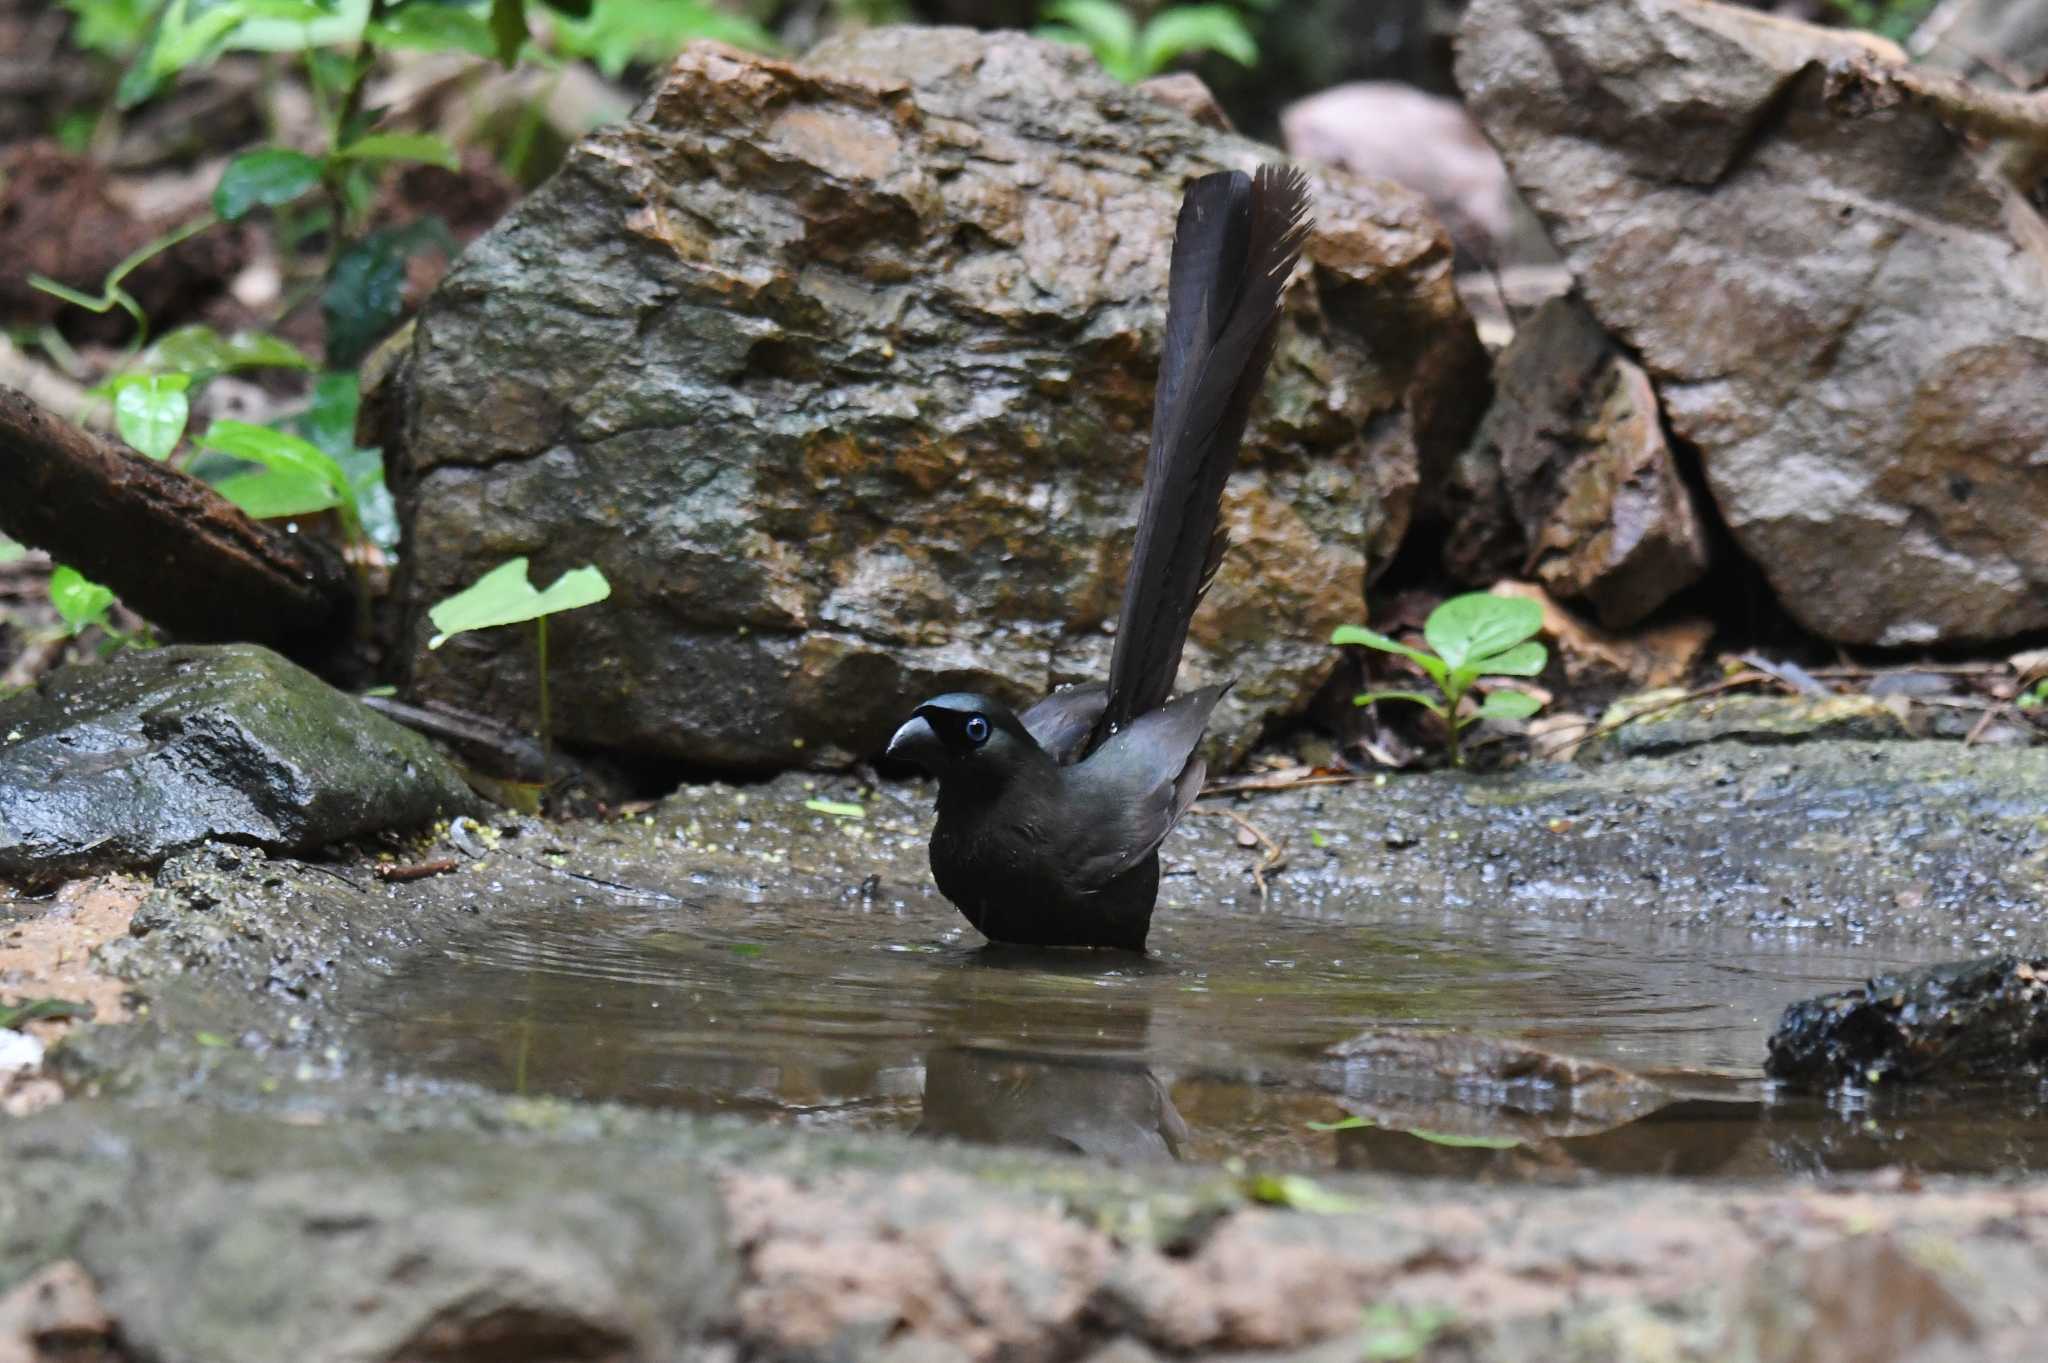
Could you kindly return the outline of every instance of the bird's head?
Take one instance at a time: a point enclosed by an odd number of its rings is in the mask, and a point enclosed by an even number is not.
[[[915,764],[944,781],[959,778],[1000,781],[1042,751],[1014,713],[998,700],[972,693],[949,693],[924,702],[891,738],[885,756]]]

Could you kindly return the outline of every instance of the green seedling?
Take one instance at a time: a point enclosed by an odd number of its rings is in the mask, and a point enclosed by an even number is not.
[[[77,570],[67,565],[60,565],[53,570],[48,585],[49,597],[71,637],[76,638],[90,628],[97,627],[106,638],[101,653],[122,647],[149,647],[154,642],[145,634],[137,635],[124,632],[111,623],[110,612],[117,596],[110,588],[86,578]]]
[[[1404,1363],[1421,1358],[1430,1347],[1456,1320],[1456,1312],[1437,1305],[1394,1302],[1380,1302],[1367,1309],[1364,1317],[1361,1356],[1370,1363]]]
[[[1136,83],[1159,73],[1174,60],[1185,55],[1216,52],[1249,67],[1258,61],[1258,47],[1242,16],[1226,3],[1166,7],[1141,24],[1131,8],[1114,0],[1059,0],[1044,11],[1050,22],[1037,30],[1038,36],[1087,47],[1110,75],[1126,83]]]
[[[1493,691],[1471,710],[1462,709],[1465,698],[1480,679],[1489,676],[1533,677],[1541,673],[1548,661],[1547,649],[1533,639],[1542,629],[1542,609],[1530,600],[1471,592],[1445,601],[1432,612],[1423,627],[1428,650],[1416,649],[1362,626],[1340,626],[1331,637],[1337,645],[1361,645],[1407,658],[1421,668],[1438,689],[1436,697],[1417,691],[1371,691],[1354,696],[1354,704],[1364,705],[1383,700],[1404,700],[1422,705],[1446,721],[1448,753],[1454,765],[1462,765],[1461,730],[1483,719],[1526,719],[1540,709],[1540,702],[1525,693],[1511,690]]]
[[[551,764],[551,724],[548,678],[548,618],[555,614],[592,605],[609,598],[611,588],[602,571],[591,565],[564,572],[546,591],[535,590],[528,576],[529,561],[523,555],[493,569],[470,586],[429,608],[429,617],[437,633],[429,640],[428,649],[436,649],[458,634],[532,621],[535,625],[539,706],[539,735],[543,751],[543,771]]]

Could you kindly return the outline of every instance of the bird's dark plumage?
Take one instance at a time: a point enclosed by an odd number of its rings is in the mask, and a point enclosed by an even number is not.
[[[1195,751],[1225,683],[1171,698],[1190,621],[1222,558],[1221,499],[1269,360],[1283,291],[1308,236],[1309,189],[1298,170],[1267,165],[1254,176],[1229,171],[1202,177],[1189,186],[1180,209],[1170,268],[1168,311],[1137,535],[1108,682],[1058,691],[1019,716],[991,698],[960,692],[927,700],[890,741],[890,755],[920,764],[939,779],[938,819],[930,847],[933,872],[941,891],[988,937],[999,942],[1143,948],[1158,885],[1158,847],[1198,794],[1206,771]]]

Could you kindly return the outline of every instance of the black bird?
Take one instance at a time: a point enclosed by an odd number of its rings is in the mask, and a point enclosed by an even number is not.
[[[1283,290],[1310,232],[1308,182],[1293,168],[1265,166],[1254,176],[1225,171],[1194,180],[1181,203],[1171,257],[1167,316],[1140,516],[1108,683],[1064,689],[1018,715],[993,698],[967,692],[927,700],[889,741],[888,756],[917,763],[939,779],[937,821],[929,849],[937,886],[993,942],[1143,949],[1159,883],[1158,847],[1201,790],[1206,768],[1195,751],[1226,682],[1170,699],[1192,615],[1228,543],[1219,522],[1221,497],[1270,358]]]

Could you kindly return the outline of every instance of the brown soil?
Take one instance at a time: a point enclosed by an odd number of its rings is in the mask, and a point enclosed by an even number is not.
[[[145,883],[132,877],[112,876],[69,883],[48,900],[30,906],[43,911],[29,919],[0,925],[0,997],[12,1002],[32,998],[57,998],[91,1005],[96,1022],[120,1022],[130,1017],[125,983],[97,971],[91,955],[102,944],[126,935],[132,917],[145,892]],[[25,1029],[47,1042],[56,1039],[72,1024],[61,1020],[30,1023]]]

